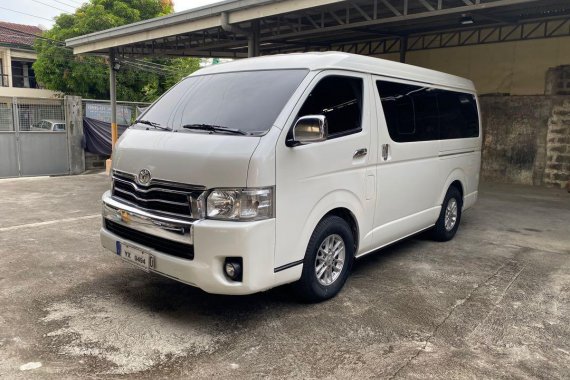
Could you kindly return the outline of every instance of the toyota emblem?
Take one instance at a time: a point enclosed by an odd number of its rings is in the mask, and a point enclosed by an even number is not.
[[[138,176],[138,180],[139,184],[144,185],[150,184],[149,183],[151,179],[151,172],[147,169],[143,169],[139,172]]]

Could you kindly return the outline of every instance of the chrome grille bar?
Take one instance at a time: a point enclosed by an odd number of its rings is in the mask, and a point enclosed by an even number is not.
[[[152,199],[146,199],[138,197],[138,196],[131,192],[126,191],[126,190],[115,188],[115,191],[131,195],[134,198],[139,201],[144,202],[159,202],[169,204],[184,206],[188,205],[187,201],[186,203],[169,201],[160,199],[156,199],[150,198]]]
[[[136,182],[136,176],[130,173],[115,170],[113,173],[113,180],[112,197],[117,200],[151,213],[178,217],[192,220],[201,218],[203,210],[201,203],[204,197],[202,196],[206,188],[202,186],[191,185],[158,179],[152,179],[148,185],[142,185]]]

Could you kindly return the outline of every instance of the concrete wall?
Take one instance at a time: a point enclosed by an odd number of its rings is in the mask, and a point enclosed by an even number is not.
[[[49,99],[58,98],[62,98],[63,94],[54,91],[43,89],[26,88],[6,87],[0,87],[0,96],[5,97],[31,98],[51,98]]]
[[[429,68],[461,76],[473,80],[480,94],[540,95],[545,93],[545,77],[549,68],[557,66],[570,64],[570,37],[555,38],[490,44],[407,52],[406,63]],[[399,60],[399,55],[395,54],[378,56],[386,59]]]
[[[483,148],[482,179],[488,181],[564,187],[570,178],[570,96],[482,96],[480,100],[483,126]]]
[[[564,187],[570,179],[570,68],[570,37],[555,38],[407,52],[406,63],[450,73],[471,79],[479,92],[484,132],[484,147],[482,169],[482,179],[489,181]],[[380,55],[379,57],[392,60],[399,60],[399,54]]]

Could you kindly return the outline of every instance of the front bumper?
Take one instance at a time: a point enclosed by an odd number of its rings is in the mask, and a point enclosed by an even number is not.
[[[193,246],[193,259],[178,257],[121,237],[106,229],[104,224],[101,230],[101,241],[103,246],[113,253],[117,253],[117,241],[137,247],[151,254],[154,260],[151,271],[200,288],[207,292],[221,294],[249,294],[268,289],[281,284],[294,281],[300,277],[300,269],[274,272],[275,219],[251,222],[238,222],[207,220],[187,221],[157,216],[119,202],[111,197],[110,192],[103,194],[103,219],[112,221],[128,228],[158,237]],[[243,278],[241,282],[232,281],[223,273],[223,264],[226,257],[243,257]]]

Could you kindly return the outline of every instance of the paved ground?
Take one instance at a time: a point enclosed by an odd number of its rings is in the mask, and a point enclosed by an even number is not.
[[[358,262],[343,292],[332,301],[315,305],[298,304],[286,287],[253,296],[239,297],[213,296],[196,289],[134,269],[101,249],[98,239],[100,195],[108,186],[108,179],[101,175],[71,177],[0,180],[0,378],[46,378],[50,379],[116,377],[131,379],[170,378],[257,378],[261,377],[322,378],[531,378],[570,378],[570,194],[557,190],[486,184],[476,208],[466,213],[457,237],[449,243],[434,243],[421,236],[403,242]]]

